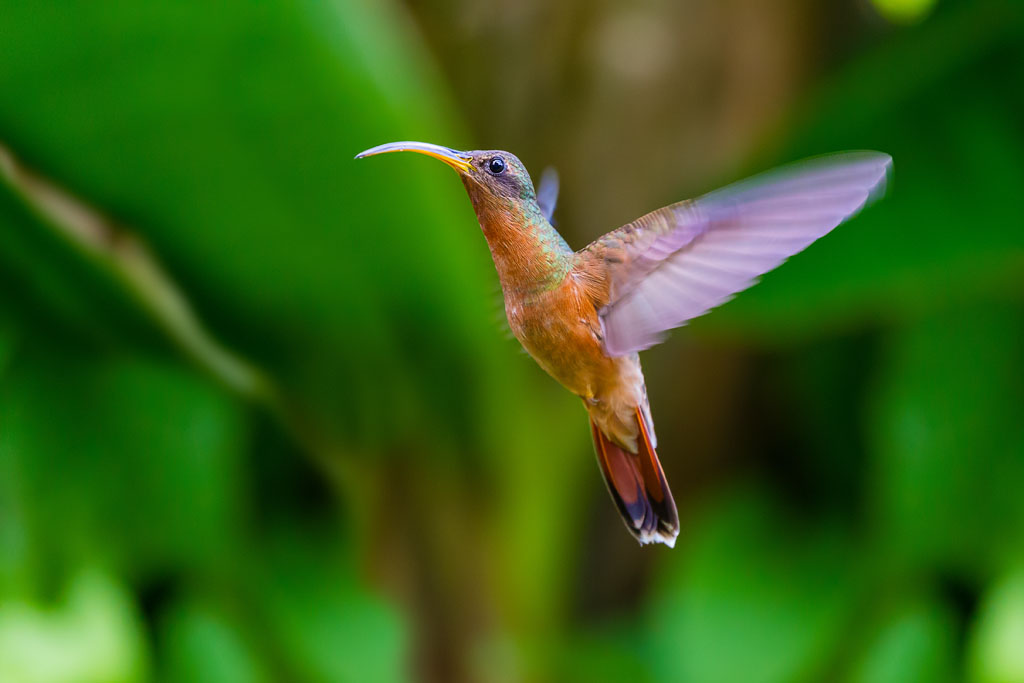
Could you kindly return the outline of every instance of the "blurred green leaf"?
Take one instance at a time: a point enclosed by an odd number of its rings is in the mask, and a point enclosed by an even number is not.
[[[971,633],[969,647],[969,679],[975,683],[1024,683],[1024,571],[1018,569],[994,584],[985,596]]]
[[[557,671],[547,679],[564,683],[590,683],[600,681],[628,681],[632,683],[647,683],[657,680],[651,673],[650,661],[646,656],[643,629],[636,622],[623,620],[597,629],[589,629],[575,636],[571,641],[562,645]]]
[[[982,308],[953,308],[894,333],[881,369],[869,427],[873,463],[872,506],[877,531],[887,546],[883,555],[891,561],[910,562],[919,567],[933,565],[979,573],[998,569],[1016,544],[1024,541],[1024,498],[1019,494],[1024,475],[1024,426],[1019,417],[1024,400],[1024,330],[1018,310],[1005,305]]]
[[[0,602],[0,679],[8,683],[126,683],[147,680],[148,660],[144,631],[130,594],[107,575],[95,572],[82,572],[73,579],[63,601],[55,607],[47,608],[18,601]]]
[[[284,537],[276,540],[254,585],[267,629],[281,648],[281,657],[297,680],[329,683],[389,683],[407,680],[406,670],[410,665],[406,630],[395,610],[369,592],[357,576],[350,557],[334,552],[330,539]]]
[[[902,606],[891,613],[878,631],[871,636],[864,654],[858,661],[850,678],[850,683],[906,683],[910,681],[921,683],[946,683],[959,679],[955,672],[956,624],[954,616],[948,608],[938,603],[921,602]]]
[[[160,679],[167,682],[178,681],[184,683],[259,683],[273,680],[257,653],[232,621],[214,607],[199,600],[189,600],[175,604],[163,620],[160,641],[163,645],[161,655],[163,673]]]
[[[15,347],[18,334],[15,324],[6,311],[0,308],[0,377],[4,374],[7,369],[8,363],[14,352]]]
[[[27,583],[27,528],[24,516],[24,501],[18,486],[19,482],[17,470],[9,457],[5,457],[2,442],[0,438],[0,600],[17,593],[18,587]],[[19,333],[4,307],[0,304],[0,382],[4,381],[16,349]]]
[[[856,558],[847,539],[830,527],[808,528],[784,517],[776,507],[759,495],[741,494],[719,503],[699,518],[690,538],[682,544],[651,605],[651,664],[655,680],[719,683],[768,683],[810,679],[825,666],[842,637],[845,625],[859,596]]]
[[[218,389],[175,366],[136,359],[112,357],[98,361],[62,353],[43,343],[20,353],[0,390],[0,412],[4,417],[4,429],[0,433],[0,465],[14,477],[12,487],[29,528],[25,531],[35,552],[43,554],[41,559],[60,560],[72,566],[83,561],[112,561],[127,571],[149,573],[174,565],[205,566],[230,551],[241,511],[240,487],[244,479],[240,459],[244,422],[239,408]]]
[[[880,13],[891,21],[899,23],[912,23],[921,20],[931,12],[935,5],[937,0],[873,0],[873,4]]]

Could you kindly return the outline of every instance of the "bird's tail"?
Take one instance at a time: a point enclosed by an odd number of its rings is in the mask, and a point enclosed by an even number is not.
[[[677,509],[656,453],[652,445],[646,422],[637,408],[636,416],[639,432],[637,453],[631,453],[615,443],[591,420],[592,433],[599,464],[609,491],[629,531],[643,544],[661,542],[673,547],[678,534],[679,526]]]

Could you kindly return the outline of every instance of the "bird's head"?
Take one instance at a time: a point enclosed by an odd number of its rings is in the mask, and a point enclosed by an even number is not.
[[[475,205],[479,202],[490,203],[493,199],[506,200],[512,203],[536,200],[534,187],[529,175],[522,163],[513,154],[498,150],[459,151],[428,143],[407,141],[383,144],[364,151],[357,155],[356,159],[391,152],[414,152],[426,155],[442,161],[457,171],[462,179]]]

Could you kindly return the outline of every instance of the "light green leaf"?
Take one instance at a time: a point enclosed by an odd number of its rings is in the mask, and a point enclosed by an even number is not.
[[[911,681],[922,683],[945,683],[956,680],[954,654],[957,649],[955,619],[950,610],[941,604],[922,603],[903,606],[893,612],[871,637],[864,653],[855,666],[849,683],[904,683]]]
[[[73,580],[63,601],[55,608],[43,608],[34,604],[17,601],[0,602],[0,679],[8,683],[128,683],[147,680],[148,661],[143,626],[129,593],[108,576],[94,572],[83,572]]]
[[[273,680],[259,656],[232,619],[213,606],[197,599],[174,604],[163,620],[160,642],[163,646],[160,655],[163,672],[161,680],[168,682],[179,681],[183,683],[263,683]]]
[[[650,663],[656,680],[685,681],[689,683],[777,683],[811,679],[824,666],[841,637],[858,595],[855,560],[849,549],[849,542],[834,530],[806,528],[782,517],[778,509],[759,495],[742,494],[712,508],[700,519],[691,539],[677,548],[672,569],[664,578],[652,606]]]
[[[261,619],[281,650],[281,657],[298,680],[328,683],[394,683],[407,680],[406,670],[412,664],[408,659],[408,635],[395,610],[369,591],[357,576],[351,559],[335,552],[330,539],[279,538],[254,584],[257,602],[263,610]]]
[[[873,4],[881,14],[894,23],[913,23],[921,20],[929,14],[936,4],[936,0],[873,0]]]
[[[1024,571],[1017,570],[993,585],[986,595],[971,632],[969,646],[969,680],[975,683],[1024,683]]]

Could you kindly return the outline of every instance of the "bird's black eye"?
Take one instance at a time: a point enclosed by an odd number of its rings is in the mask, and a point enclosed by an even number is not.
[[[491,174],[498,175],[504,172],[506,168],[506,164],[503,158],[499,156],[491,158],[487,163],[487,168]]]

